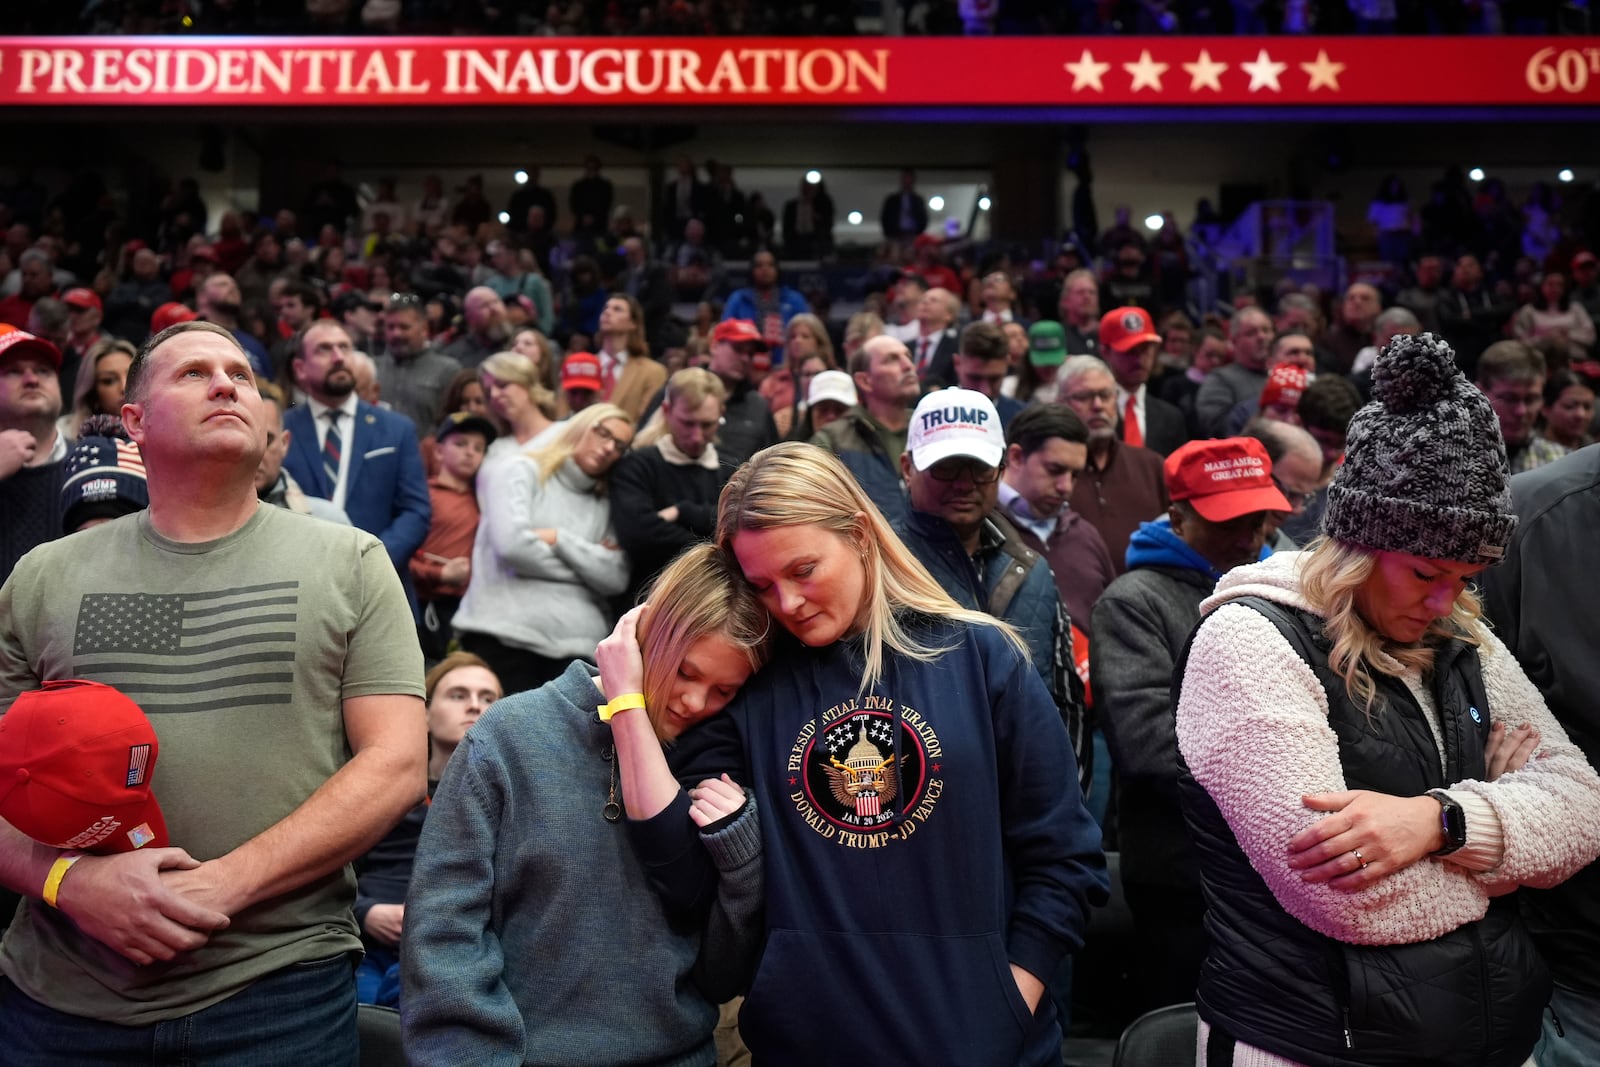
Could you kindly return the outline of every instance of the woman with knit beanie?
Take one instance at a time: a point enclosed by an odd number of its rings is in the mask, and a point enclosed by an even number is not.
[[[1200,857],[1210,948],[1198,983],[1199,1065],[1523,1065],[1537,1041],[1551,983],[1509,896],[1519,886],[1549,887],[1600,855],[1600,780],[1548,711],[1538,691],[1482,620],[1471,580],[1502,558],[1514,528],[1505,449],[1489,402],[1459,373],[1450,347],[1429,334],[1396,338],[1375,363],[1373,398],[1350,424],[1346,458],[1329,490],[1324,535],[1309,548],[1231,571],[1207,600],[1185,661],[1176,712],[1182,806]]]

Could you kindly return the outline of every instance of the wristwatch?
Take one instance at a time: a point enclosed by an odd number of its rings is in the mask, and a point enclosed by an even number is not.
[[[1450,854],[1462,848],[1466,843],[1466,829],[1465,814],[1463,808],[1443,790],[1430,790],[1427,795],[1436,800],[1441,806],[1441,825],[1445,845],[1431,854],[1438,856]]]

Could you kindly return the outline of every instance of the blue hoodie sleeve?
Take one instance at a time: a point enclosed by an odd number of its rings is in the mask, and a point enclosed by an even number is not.
[[[1007,936],[1008,960],[1047,982],[1064,955],[1082,945],[1091,906],[1103,905],[1109,898],[1109,881],[1101,845],[1101,831],[1082,803],[1071,745],[1053,700],[1031,665],[993,629],[981,634],[995,740],[1004,846],[1013,881],[1013,902]]]
[[[629,837],[654,889],[672,912],[698,914],[711,905],[718,892],[718,871],[689,813],[690,801],[682,787],[672,803],[648,820],[628,820]],[[667,753],[669,765],[682,786],[689,787],[726,772],[742,785],[748,784],[742,741],[734,718],[726,710],[685,733]]]

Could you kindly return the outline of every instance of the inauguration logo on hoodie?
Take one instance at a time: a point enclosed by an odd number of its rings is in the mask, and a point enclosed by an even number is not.
[[[935,731],[917,710],[876,694],[838,704],[803,726],[788,758],[789,797],[806,824],[825,838],[851,848],[874,848],[908,838],[930,817],[943,791],[942,747]]]

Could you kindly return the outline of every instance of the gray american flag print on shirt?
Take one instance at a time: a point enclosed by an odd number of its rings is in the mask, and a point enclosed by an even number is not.
[[[73,655],[77,670],[122,690],[150,713],[183,713],[290,702],[297,631],[298,581],[287,581],[217,591],[174,594],[114,593],[84,595],[78,616]]]

